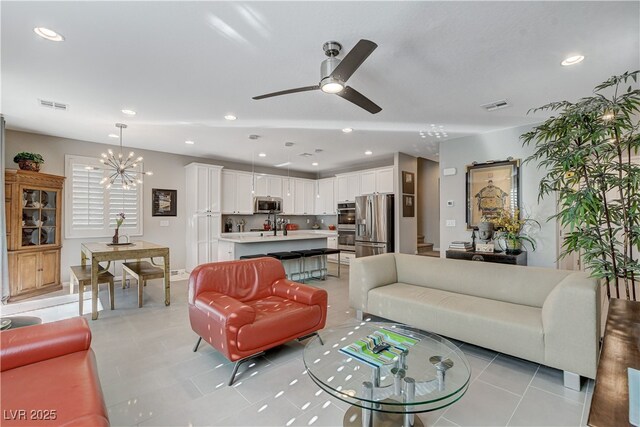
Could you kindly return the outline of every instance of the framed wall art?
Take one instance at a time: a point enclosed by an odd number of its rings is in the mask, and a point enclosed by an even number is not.
[[[177,216],[177,190],[159,189],[152,189],[152,216]]]
[[[403,171],[402,174],[402,193],[409,194],[415,194],[415,174],[411,172]]]
[[[468,229],[476,229],[483,216],[487,218],[497,217],[501,211],[505,209],[513,212],[520,209],[520,160],[510,160],[503,161],[481,163],[475,163],[466,167],[466,199],[467,207],[466,220]]]
[[[403,217],[414,217],[415,215],[415,200],[413,195],[404,195],[402,196],[403,200]]]

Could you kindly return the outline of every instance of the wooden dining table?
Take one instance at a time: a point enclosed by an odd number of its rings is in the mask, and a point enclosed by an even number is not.
[[[83,266],[87,266],[87,261],[90,262],[92,275],[91,279],[92,299],[92,320],[98,319],[98,277],[99,263],[122,260],[135,260],[139,259],[150,258],[153,263],[153,258],[163,258],[165,297],[165,305],[170,306],[170,253],[168,247],[145,241],[134,241],[127,245],[113,245],[102,242],[90,242],[81,244],[81,262]]]

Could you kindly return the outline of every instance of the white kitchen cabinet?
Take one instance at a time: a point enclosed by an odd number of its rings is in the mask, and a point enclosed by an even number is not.
[[[355,201],[355,197],[360,195],[360,173],[354,173],[352,174],[348,174],[337,176],[338,190],[338,197],[337,202],[351,201]]]
[[[317,181],[317,195],[315,207],[315,213],[318,215],[336,215],[336,200],[335,198],[336,178],[325,178]]]
[[[255,181],[256,179],[256,185],[255,196],[282,197],[283,181],[282,177],[267,175],[257,175]]]
[[[394,193],[394,170],[393,166],[388,168],[380,168],[375,171],[375,185],[377,193]]]
[[[363,171],[360,175],[360,195],[363,195],[375,193],[377,191],[376,186],[376,170],[371,170],[369,171]]]
[[[185,203],[187,210],[186,241],[186,259],[185,266],[188,271],[203,263],[213,262],[217,261],[217,246],[221,228],[221,199],[222,191],[221,176],[222,166],[193,163],[185,166],[186,189],[185,196]]]
[[[231,242],[221,240],[218,244],[218,261],[230,261],[235,259],[235,244]]]
[[[294,195],[295,193],[295,184],[293,178],[282,178],[282,197],[283,199],[282,214],[290,215],[294,214],[294,205],[295,199]]]
[[[193,214],[188,218],[186,242],[187,240],[186,270],[191,272],[197,265],[218,261],[218,238],[220,237],[221,223],[221,215],[218,213],[208,213],[204,214]]]
[[[304,204],[303,215],[313,215],[315,211],[315,205],[317,198],[316,188],[315,184],[315,180],[304,180]]]
[[[222,191],[221,184],[221,166],[194,163],[185,166],[186,187],[188,190],[186,194],[186,206],[188,214],[212,212],[221,212],[221,195]]]
[[[328,248],[337,249],[338,245],[337,236],[330,236],[328,237],[327,238],[327,246]],[[338,258],[338,254],[331,254],[333,255],[328,255],[327,258],[330,261],[337,262]]]
[[[222,213],[227,214],[253,214],[253,196],[252,192],[253,186],[253,175],[249,173],[237,171],[223,170],[221,175],[222,181]]]

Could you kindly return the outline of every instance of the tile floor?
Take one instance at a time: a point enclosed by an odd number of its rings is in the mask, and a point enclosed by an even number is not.
[[[93,332],[93,342],[110,419],[113,426],[204,426],[341,426],[344,413],[348,405],[325,394],[306,375],[302,359],[303,343],[293,342],[267,352],[265,356],[241,367],[235,384],[229,388],[226,384],[233,365],[205,343],[196,354],[191,350],[197,338],[190,328],[187,311],[187,281],[172,282],[172,305],[164,307],[161,280],[149,282],[145,292],[145,303],[142,309],[137,308],[136,286],[116,290],[116,311],[103,310],[98,321],[89,321]],[[418,415],[427,426],[581,426],[586,424],[593,387],[592,381],[587,382],[580,393],[564,388],[560,371],[459,342],[472,367],[472,381],[466,395],[458,402],[446,409]],[[311,285],[326,289],[329,294],[328,327],[355,321],[353,310],[348,307],[348,269],[344,267],[342,279],[331,278],[326,281],[313,281]],[[101,294],[102,303],[108,308],[106,288]]]

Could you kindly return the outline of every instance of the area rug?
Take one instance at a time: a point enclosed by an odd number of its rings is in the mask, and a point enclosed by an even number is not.
[[[1,317],[22,316],[33,316],[41,318],[43,323],[66,319],[78,316],[78,294],[65,295],[34,300],[11,304],[1,306],[0,311]],[[83,296],[83,314],[91,314],[91,291],[86,291]],[[99,299],[98,302],[98,311],[102,311],[103,307]]]

